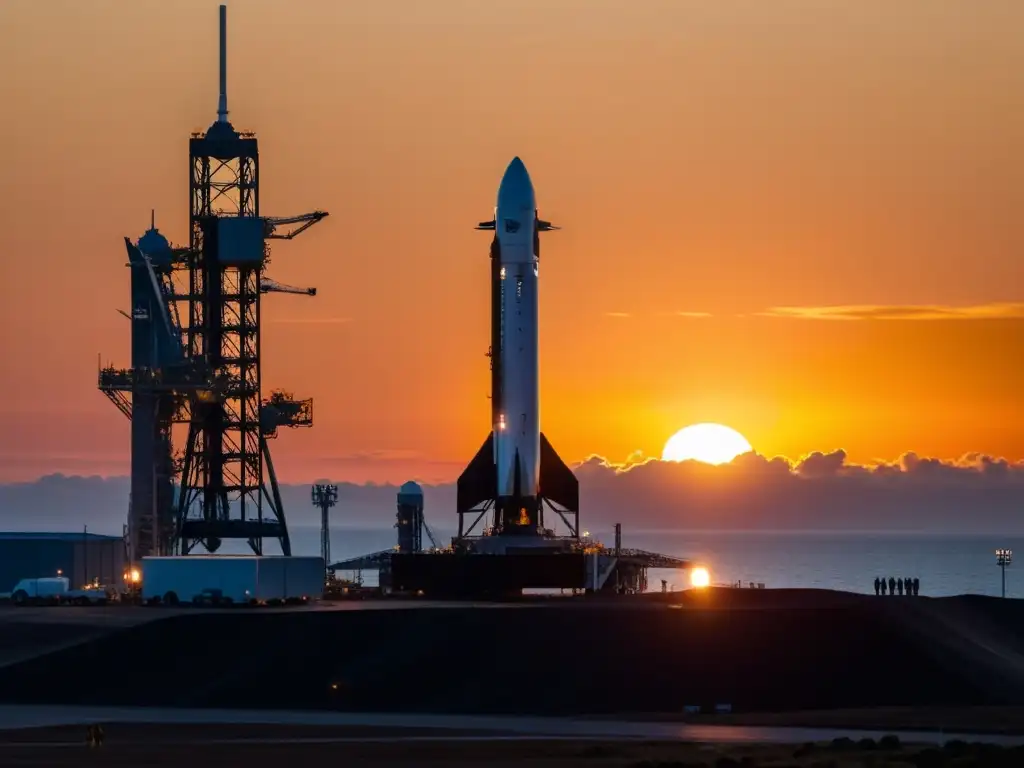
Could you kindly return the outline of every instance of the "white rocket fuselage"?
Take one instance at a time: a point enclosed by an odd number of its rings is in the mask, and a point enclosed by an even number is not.
[[[493,511],[492,535],[546,535],[544,508],[547,504],[565,519],[565,513],[576,515],[578,528],[579,482],[540,429],[538,283],[540,248],[539,233],[559,229],[538,217],[533,185],[522,161],[517,157],[508,166],[500,183],[493,220],[478,223],[477,230],[493,231],[490,251],[492,420],[489,434],[458,480],[456,505],[460,520],[459,537],[465,535],[461,522],[465,514]]]
[[[498,391],[493,406],[494,457],[499,502],[515,499],[526,505],[539,503],[540,453],[538,294],[539,259],[536,251],[537,237],[537,211],[533,185],[523,163],[516,157],[506,170],[499,189],[494,223],[495,237],[499,251],[500,307],[496,321],[500,323],[498,349],[491,349],[498,362]],[[533,509],[526,512],[533,519]]]

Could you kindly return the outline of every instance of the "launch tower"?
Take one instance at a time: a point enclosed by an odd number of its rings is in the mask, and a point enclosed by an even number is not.
[[[198,543],[214,553],[224,539],[245,539],[256,554],[263,554],[263,539],[277,539],[283,554],[291,554],[282,500],[268,445],[280,426],[308,426],[312,424],[312,400],[297,401],[280,392],[266,402],[262,401],[261,354],[261,294],[278,286],[262,279],[268,256],[267,239],[289,239],[328,214],[320,212],[284,219],[263,218],[260,209],[259,147],[255,133],[237,131],[228,120],[226,70],[226,6],[220,8],[220,90],[216,120],[205,133],[193,133],[189,143],[190,179],[190,256],[188,266],[187,323],[183,329],[189,359],[202,366],[217,383],[212,392],[200,392],[191,398],[191,419],[185,450],[178,507],[180,549],[185,554]],[[276,232],[277,225],[300,224],[299,228],[284,235]]]
[[[283,554],[291,554],[283,506],[267,442],[282,428],[312,425],[312,403],[278,390],[262,397],[261,356],[261,295],[272,292],[316,296],[316,289],[285,286],[265,276],[270,240],[291,239],[328,215],[323,210],[291,217],[268,217],[261,215],[258,141],[254,133],[237,131],[228,120],[226,77],[226,6],[220,6],[220,83],[217,119],[206,132],[192,134],[189,144],[189,246],[175,249],[153,226],[135,245],[126,239],[132,278],[132,313],[124,313],[132,323],[132,368],[102,367],[98,386],[132,422],[132,473],[127,534],[131,562],[150,555],[187,554],[198,544],[215,553],[224,539],[244,539],[255,553],[263,554],[264,538],[277,539]],[[172,426],[188,425],[182,453],[174,453]]]

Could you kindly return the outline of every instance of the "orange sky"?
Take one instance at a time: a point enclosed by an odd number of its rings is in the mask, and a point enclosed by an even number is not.
[[[535,182],[541,215],[566,229],[545,237],[542,256],[541,353],[544,430],[568,461],[596,452],[617,460],[637,449],[656,454],[672,431],[694,421],[726,422],[767,455],[845,448],[853,461],[894,458],[905,450],[947,458],[973,451],[1024,459],[1024,152],[1024,7],[1017,0],[816,3],[804,1],[418,0],[366,3],[237,0],[229,5],[229,108],[236,127],[257,129],[261,142],[262,210],[272,216],[326,208],[332,216],[295,242],[276,246],[270,275],[281,282],[319,287],[318,297],[271,296],[264,306],[264,383],[315,398],[315,429],[284,434],[273,447],[281,479],[451,479],[483,440],[488,423],[488,241],[471,227],[490,213],[501,174],[513,154],[522,156]],[[216,106],[216,1],[138,3],[7,0],[0,7],[0,142],[5,149],[0,186],[0,392],[0,480],[28,479],[50,471],[126,474],[128,423],[95,388],[97,357],[128,364],[127,271],[121,237],[141,235],[155,206],[159,228],[180,244],[187,238],[187,134],[212,122]],[[928,312],[844,310],[841,320],[793,308],[923,306]],[[948,306],[992,316],[950,319]]]

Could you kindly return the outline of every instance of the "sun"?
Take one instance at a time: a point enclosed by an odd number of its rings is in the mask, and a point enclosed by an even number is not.
[[[662,454],[662,461],[679,462],[689,460],[694,460],[714,465],[728,463],[738,456],[753,450],[749,442],[738,432],[723,425],[711,423],[702,423],[688,426],[677,432],[666,442]]]

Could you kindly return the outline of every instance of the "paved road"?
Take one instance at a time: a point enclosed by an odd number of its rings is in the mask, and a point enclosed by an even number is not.
[[[990,735],[912,731],[872,731],[824,728],[757,727],[567,719],[561,718],[379,714],[319,712],[149,708],[38,706],[0,706],[0,730],[66,725],[79,725],[91,722],[153,724],[212,724],[288,725],[406,728],[452,730],[452,736],[420,735],[376,737],[327,737],[315,739],[255,739],[253,743],[302,743],[359,741],[444,740],[561,739],[571,738],[610,741],[638,739],[711,743],[761,743],[794,744],[845,737],[876,739],[893,732],[905,742],[938,744],[955,739],[1010,746],[1024,745],[1024,736]],[[487,735],[471,736],[472,731],[482,731]]]

